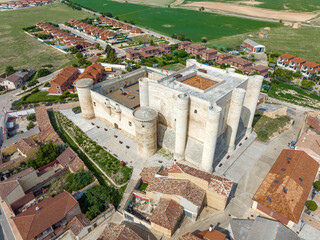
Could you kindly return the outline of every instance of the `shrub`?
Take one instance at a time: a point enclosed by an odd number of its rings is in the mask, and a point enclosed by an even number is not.
[[[316,181],[314,184],[314,187],[318,190],[320,191],[320,181]],[[310,127],[311,127],[311,126],[310,125]]]
[[[89,171],[81,171],[76,173],[68,175],[67,179],[66,177],[67,183],[64,187],[65,190],[69,192],[72,192],[77,191],[85,187],[90,184],[94,181],[93,174]]]
[[[13,67],[12,66],[8,66],[5,68],[5,72],[7,76],[12,75],[15,71]]]
[[[35,121],[36,120],[36,116],[35,113],[33,113],[29,115],[28,114],[27,119],[29,121]]]
[[[306,205],[308,209],[308,210],[313,211],[317,210],[318,206],[316,202],[311,200],[309,201],[307,201]]]
[[[42,77],[49,75],[51,73],[48,69],[42,68],[44,69],[40,69],[37,73],[37,75],[39,78]]]
[[[35,124],[33,122],[29,122],[29,124],[27,126],[27,130],[29,130],[35,127]]]
[[[29,161],[29,163],[28,164],[35,169],[37,169],[55,160],[59,155],[59,148],[50,141],[50,142],[41,146],[38,150],[36,155],[36,159]]]

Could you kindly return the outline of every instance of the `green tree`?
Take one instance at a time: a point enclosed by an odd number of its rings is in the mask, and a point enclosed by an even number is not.
[[[150,46],[154,46],[155,45],[153,40],[152,38],[149,42],[149,44]]]
[[[312,89],[314,87],[315,83],[314,81],[310,80],[302,80],[301,82],[301,86],[307,88]]]
[[[26,86],[25,85],[21,85],[20,89],[21,87],[21,90],[25,90],[26,88]]]
[[[29,124],[27,126],[27,130],[29,130],[35,127],[35,124],[33,122],[29,122]]]
[[[315,182],[314,185],[315,188],[320,191],[320,181],[319,180]]]
[[[15,71],[13,67],[12,66],[8,66],[5,68],[5,72],[7,76],[8,76],[12,75]]]
[[[43,77],[49,75],[51,73],[48,69],[44,68],[42,69],[40,69],[37,73],[37,77],[40,77],[38,78]]]
[[[77,191],[92,183],[94,180],[92,173],[89,171],[81,171],[76,173],[68,175],[67,179],[66,177],[67,184],[63,187],[66,191],[70,192]]]
[[[96,185],[91,188],[84,194],[80,200],[80,204],[83,212],[86,212],[86,217],[90,219],[91,220],[95,217],[109,208],[110,203],[116,206],[117,206],[121,197],[119,194],[118,190],[112,187],[108,186],[103,186],[99,185],[99,186]]]
[[[243,74],[243,72],[241,70],[237,69],[235,69],[235,73]]]
[[[85,62],[87,62],[85,58],[79,58],[78,61],[78,65],[81,66],[85,64],[87,63]]]
[[[99,49],[100,51],[101,47],[99,43],[95,43],[94,46],[98,49]]]
[[[180,49],[178,52],[178,57],[183,58],[187,56],[187,52],[183,49]]]
[[[313,211],[317,210],[318,206],[316,202],[311,200],[309,201],[307,201],[306,205],[308,209],[308,210]]]
[[[43,145],[39,148],[36,154],[36,159],[29,161],[29,163],[28,164],[35,169],[39,168],[55,160],[59,155],[59,148],[50,141],[50,142]]]
[[[78,49],[75,47],[70,47],[69,50],[72,54],[74,54],[78,52]]]
[[[81,59],[79,58],[83,58],[83,54],[81,52],[77,52],[76,54],[76,58]]]
[[[30,114],[27,116],[27,120],[30,121],[35,121],[36,120],[36,116],[35,113],[31,113],[33,114]]]

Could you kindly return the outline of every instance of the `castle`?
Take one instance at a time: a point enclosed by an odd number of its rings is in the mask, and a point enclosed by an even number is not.
[[[119,129],[137,142],[137,150],[140,155],[147,157],[152,156],[157,150],[158,145],[174,153],[174,160],[188,160],[208,172],[212,172],[221,156],[234,151],[236,145],[242,138],[251,134],[253,120],[263,79],[262,75],[248,76],[234,73],[234,69],[224,70],[201,64],[193,60],[187,60],[187,65],[184,69],[169,75],[158,69],[145,67],[112,79],[93,85],[92,79],[80,79],[75,83],[78,93],[83,118],[87,119],[98,118]]]

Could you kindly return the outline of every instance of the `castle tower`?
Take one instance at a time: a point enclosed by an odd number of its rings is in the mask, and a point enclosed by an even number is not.
[[[149,84],[149,79],[144,77],[139,79],[139,89],[140,105],[141,107],[145,107],[149,106],[149,88],[148,90]]]
[[[249,78],[247,90],[243,105],[244,110],[242,114],[242,118],[246,129],[246,135],[247,135],[251,134],[252,130],[252,124],[257,105],[259,97],[261,87],[263,80],[263,76],[257,75],[254,76]]]
[[[85,79],[80,79],[75,82],[75,84],[77,91],[79,99],[82,115],[83,118],[86,119],[93,119],[95,116],[90,90],[92,89],[93,84],[93,80],[88,78],[83,78]]]
[[[228,152],[232,152],[235,148],[235,142],[239,124],[240,119],[242,110],[243,103],[245,96],[246,92],[244,89],[240,88],[236,88],[234,91],[233,89],[230,105],[227,122],[228,128],[227,127],[226,138],[226,143],[228,147]]]
[[[202,156],[201,167],[206,171],[210,173],[214,172],[213,171],[213,167],[214,157],[217,139],[218,137],[219,126],[221,110],[222,110],[220,106],[214,105],[216,106],[209,106],[208,110],[206,126],[206,132],[203,150]]]
[[[174,158],[177,160],[184,160],[185,156],[185,151],[187,135],[188,120],[189,106],[190,99],[189,95],[185,94],[179,94],[177,97],[177,103],[176,120],[175,145],[175,149]]]
[[[145,157],[149,157],[155,154],[157,150],[157,123],[158,113],[155,109],[148,107],[141,107],[134,110],[133,113],[135,124],[136,137],[137,145],[137,151],[140,155]]]

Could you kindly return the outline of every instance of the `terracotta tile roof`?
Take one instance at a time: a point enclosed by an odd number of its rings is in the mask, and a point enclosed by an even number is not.
[[[302,63],[306,62],[306,59],[301,58],[297,57],[293,59],[290,61],[297,63]]]
[[[168,171],[170,173],[185,173],[190,175],[204,180],[208,182],[210,182],[210,180],[212,176],[213,175],[208,173],[183,164],[177,163],[175,165],[174,163]]]
[[[198,236],[200,239],[207,240],[224,240],[226,239],[226,235],[218,231],[213,229],[212,231],[207,230],[205,231],[199,232],[194,235]]]
[[[15,83],[21,80],[21,77],[15,74],[13,74],[9,76],[5,79],[13,83]]]
[[[56,83],[56,84],[61,86],[62,85],[65,83],[75,75],[78,75],[78,69],[70,65],[60,71],[58,75],[50,82],[52,82]]]
[[[80,233],[83,228],[89,225],[90,225],[90,220],[86,218],[84,214],[77,214],[67,225],[67,226],[74,234],[76,236]]]
[[[12,176],[5,180],[0,182],[0,196],[3,201],[15,188],[17,188],[20,184],[18,181],[18,179],[27,175],[34,171],[36,171],[32,168],[28,168]]]
[[[152,215],[150,219],[150,222],[154,223],[167,229],[174,230],[175,227],[177,223],[182,216],[183,214],[183,207],[173,200],[169,200],[167,199],[161,198],[157,205],[157,206]]]
[[[192,203],[197,206],[200,207],[202,206],[205,196],[205,192],[204,190],[188,180],[181,180],[169,179],[165,177],[158,177],[160,178],[155,178],[150,181],[146,190],[146,192],[157,192],[170,195],[175,195],[180,196],[184,198]]]
[[[44,231],[48,228],[61,220],[66,217],[66,216],[71,209],[78,204],[77,200],[68,192],[64,191],[64,192],[58,195],[54,198],[50,197],[33,206],[29,208],[24,212],[20,214],[13,218],[15,224],[23,239],[23,240],[27,240],[32,239]],[[36,210],[37,207],[40,210]]]
[[[180,237],[178,240],[201,240],[201,238],[196,236],[196,235],[193,234],[189,232],[189,233],[186,234]]]
[[[305,66],[313,68],[318,68],[316,67],[320,66],[320,64],[313,62],[309,62],[309,61],[305,63],[303,63],[303,66]]]
[[[40,142],[42,142],[46,140],[49,136],[52,142],[58,142],[63,143],[63,142],[55,131],[51,124],[45,105],[42,105],[34,109],[35,110],[36,118],[40,132],[38,135],[38,138]]]
[[[291,59],[291,58],[295,58],[295,56],[290,54],[284,54],[279,56],[282,58]]]
[[[208,53],[206,54],[214,53],[218,53],[218,51],[214,49],[207,49],[202,52],[203,53]]]
[[[161,167],[144,167],[141,172],[140,175],[142,178],[143,179],[153,179],[158,172],[159,172],[160,168]]]
[[[303,151],[293,150],[283,150],[252,199],[273,211],[280,214],[293,222],[298,223],[300,217],[307,199],[314,180],[319,167],[319,165],[316,161]]]
[[[64,167],[68,166],[72,171],[76,171],[83,167],[83,163],[82,161],[74,151],[69,147],[66,150],[58,156],[56,160]]]
[[[319,158],[320,156],[320,135],[313,133],[310,131],[306,132],[308,133],[303,133],[298,140],[296,144],[296,149],[299,150],[305,150],[305,151],[307,154],[309,149],[310,150],[314,153],[318,155]]]
[[[142,240],[142,238],[132,230],[132,229],[125,225],[119,225],[112,222],[110,222],[106,228],[99,237],[98,240]]]
[[[168,171],[169,175],[171,173],[184,173],[203,180],[207,181],[209,185],[209,190],[226,196],[229,196],[230,193],[234,182],[229,179],[217,176],[194,168],[183,164],[177,163],[172,165],[170,169]]]
[[[234,182],[226,178],[221,177],[214,175],[213,176],[209,184],[209,190],[217,193],[221,195],[228,196],[229,196],[230,193],[232,189]]]
[[[232,64],[236,63],[235,64],[243,65],[252,64],[252,61],[250,61],[246,59],[244,59],[240,57],[236,58],[235,58],[228,60],[228,64],[230,62]]]
[[[35,199],[33,192],[29,192],[29,193],[20,198],[14,202],[10,204],[11,207],[13,211],[15,211],[29,202]]]
[[[17,148],[24,154],[27,154],[32,148],[36,148],[40,146],[31,138],[24,138],[20,140],[16,143]]]
[[[254,65],[256,66],[252,66],[248,67],[255,71],[260,71],[258,72],[270,69],[266,66],[260,65]]]

